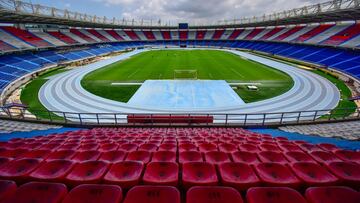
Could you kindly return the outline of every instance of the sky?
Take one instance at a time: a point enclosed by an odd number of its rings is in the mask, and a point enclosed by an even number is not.
[[[259,16],[277,11],[281,11],[301,7],[305,5],[310,5],[323,2],[328,0],[23,0],[23,1],[64,9],[94,15],[120,19],[151,20],[157,23],[160,18],[162,23],[168,22],[174,24],[182,22],[194,24],[202,24],[217,23],[222,20],[231,20],[246,17]]]

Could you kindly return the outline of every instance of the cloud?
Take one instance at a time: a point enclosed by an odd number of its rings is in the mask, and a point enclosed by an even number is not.
[[[277,11],[283,11],[281,10],[296,8],[321,2],[323,0],[92,0],[94,1],[104,3],[105,6],[118,7],[121,11],[119,18],[134,19],[138,20],[142,19],[151,20],[149,19],[156,20],[160,19],[164,22],[170,21],[174,23],[177,22],[202,23],[214,23],[220,20],[228,19],[229,20],[236,18],[259,16]]]

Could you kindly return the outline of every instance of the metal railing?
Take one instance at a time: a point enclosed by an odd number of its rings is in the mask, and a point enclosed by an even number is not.
[[[177,22],[170,22],[166,20],[150,20],[120,19],[103,17],[65,10],[55,8],[16,0],[0,0],[0,10],[5,10],[21,14],[31,15],[54,18],[100,24],[124,26],[177,26]],[[246,17],[239,19],[219,21],[213,24],[195,23],[190,24],[194,26],[203,26],[207,25],[211,26],[222,25],[233,25],[231,24],[239,25],[272,21],[276,21],[288,18],[296,17],[300,17],[325,13],[350,9],[359,8],[360,6],[360,0],[334,0],[317,4],[288,10],[260,16]]]
[[[321,122],[333,122],[349,120],[360,120],[360,108],[347,108],[328,110],[299,111],[287,112],[259,113],[229,114],[184,113],[172,114],[167,113],[147,114],[102,113],[85,113],[67,112],[40,110],[33,110],[23,107],[0,107],[0,118],[14,120],[47,123],[61,125],[92,126],[127,126],[136,125],[171,126],[181,125],[182,126],[191,126],[195,125],[202,126],[267,126],[279,125],[300,124],[318,123]]]
[[[360,8],[360,0],[334,0],[327,2],[306,6],[300,8],[296,8],[284,11],[272,13],[273,14],[264,14],[263,16],[245,17],[240,19],[230,20],[224,20],[219,22],[220,25],[229,25],[234,24],[238,25],[258,23],[270,21],[276,21],[291,18],[308,16],[321,14],[329,12],[345,10],[349,9]]]

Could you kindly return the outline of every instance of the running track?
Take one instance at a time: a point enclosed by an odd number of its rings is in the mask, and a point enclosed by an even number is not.
[[[294,84],[291,90],[279,96],[270,99],[238,106],[232,106],[219,108],[187,109],[164,109],[146,108],[139,106],[130,105],[126,103],[118,102],[103,98],[87,92],[81,85],[81,80],[86,74],[110,64],[121,60],[125,60],[130,57],[137,54],[149,50],[136,50],[131,52],[100,61],[51,77],[41,88],[38,95],[41,102],[48,110],[55,111],[79,113],[88,113],[90,114],[81,116],[87,122],[95,122],[95,115],[91,115],[90,113],[122,113],[126,114],[133,113],[150,113],[154,114],[159,113],[195,113],[214,114],[216,122],[223,122],[224,115],[215,115],[218,114],[270,113],[305,111],[320,110],[326,110],[335,108],[339,102],[340,96],[338,89],[329,81],[313,73],[279,62],[262,57],[239,51],[231,50],[222,50],[228,51],[240,56],[263,64],[285,72],[292,77]],[[113,122],[114,116],[106,115],[100,116],[101,122]],[[302,113],[302,116],[309,116],[300,120],[312,119],[314,112]],[[275,114],[267,117],[271,119],[268,122],[279,120],[280,114]],[[227,118],[235,119],[243,119],[243,116],[232,115]],[[287,114],[283,120],[295,120],[291,116],[295,115]],[[320,116],[328,112],[322,111],[315,115]],[[78,120],[77,115],[74,113],[72,120]],[[117,117],[124,119],[123,122],[126,122],[126,115]],[[263,116],[258,115],[253,117],[254,120]],[[234,120],[231,122],[243,122]]]

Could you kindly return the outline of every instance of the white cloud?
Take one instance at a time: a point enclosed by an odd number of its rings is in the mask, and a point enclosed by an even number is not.
[[[141,20],[139,19],[151,20],[149,19],[156,20],[161,19],[164,21],[198,23],[213,23],[225,19],[230,20],[236,18],[256,16],[260,16],[266,13],[270,13],[287,9],[302,7],[303,6],[321,2],[323,0],[94,0],[92,1],[102,2],[108,6],[116,6],[123,11],[122,12],[119,17],[121,18]]]

